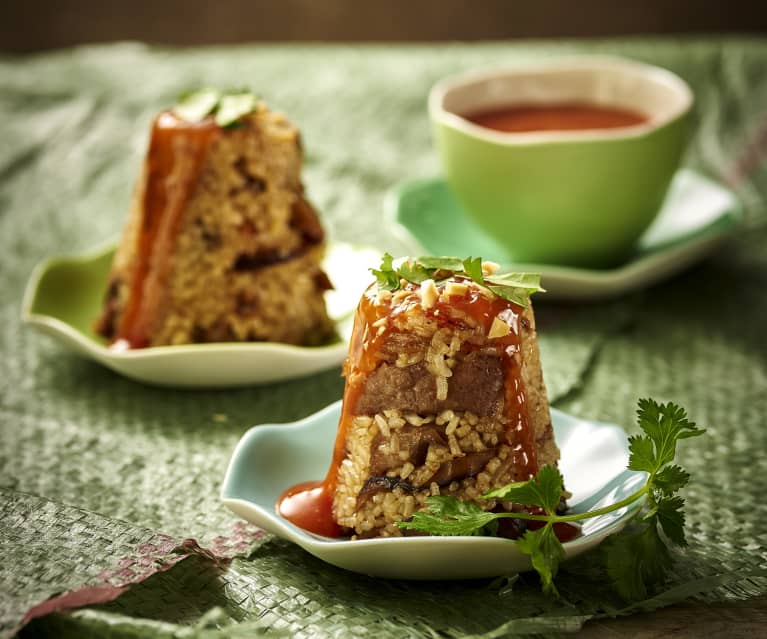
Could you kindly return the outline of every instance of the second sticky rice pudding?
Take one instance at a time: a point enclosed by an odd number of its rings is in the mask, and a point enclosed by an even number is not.
[[[104,305],[95,327],[117,350],[211,342],[278,342],[306,346],[326,344],[335,331],[326,309],[323,293],[332,286],[321,266],[326,237],[318,215],[305,194],[301,178],[303,154],[298,130],[283,114],[272,111],[249,91],[226,94],[208,88],[192,94],[186,101],[156,115],[129,217],[112,265]]]

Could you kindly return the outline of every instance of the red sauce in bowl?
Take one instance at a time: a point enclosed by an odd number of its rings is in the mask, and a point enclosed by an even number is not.
[[[483,127],[503,132],[564,131],[620,128],[634,126],[647,122],[649,118],[643,114],[629,110],[578,103],[562,103],[550,105],[516,105],[495,109],[476,112],[463,115],[466,120]]]

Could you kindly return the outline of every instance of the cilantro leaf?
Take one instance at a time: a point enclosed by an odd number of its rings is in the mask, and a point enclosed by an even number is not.
[[[678,440],[699,435],[705,432],[687,419],[686,412],[680,407],[670,402],[666,404],[660,404],[650,399],[640,399],[637,413],[640,427],[652,441],[655,449],[655,470],[659,469],[664,465],[673,461],[676,451],[676,444]]]
[[[462,261],[463,271],[475,282],[483,286],[485,282],[482,267],[482,258],[479,257],[475,258],[469,257]]]
[[[414,259],[414,261],[427,269],[434,270],[438,270],[451,271],[457,273],[461,272],[463,269],[463,263],[461,259],[453,257],[439,257],[423,256]]]
[[[527,290],[516,287],[504,286],[499,286],[490,284],[486,287],[496,295],[520,306],[524,308],[528,306],[529,302],[529,294]]]
[[[451,496],[430,496],[427,500],[427,511],[433,513],[440,513],[448,517],[471,516],[485,512],[482,508],[473,502],[460,500]]]
[[[540,285],[540,275],[532,273],[499,273],[485,278],[485,284],[492,292],[501,297],[526,308],[528,304],[530,295],[537,292],[541,292],[546,291]]]
[[[531,293],[538,292],[546,292],[540,285],[540,274],[534,273],[521,273],[507,272],[505,273],[496,273],[484,279],[500,286],[508,286],[525,289]]]
[[[416,262],[411,262],[410,260],[406,260],[396,270],[398,276],[410,282],[419,283],[432,278],[433,273],[428,270],[422,265]]]
[[[671,564],[671,557],[654,524],[646,524],[638,533],[630,533],[611,536],[602,544],[605,555],[607,572],[620,595],[628,601],[645,599],[648,595],[648,587],[663,580],[667,566]]]
[[[685,517],[682,507],[684,506],[684,499],[678,495],[671,497],[664,497],[658,501],[655,508],[657,521],[662,528],[665,535],[673,542],[680,546],[686,546],[687,544],[684,531]]]
[[[414,513],[410,521],[396,522],[401,529],[410,529],[422,531],[435,535],[448,536],[470,536],[483,534],[483,529],[498,518],[498,514],[486,511],[476,504],[468,501],[462,501],[450,496],[431,496],[426,499],[427,510]]]
[[[234,93],[228,93],[221,96],[216,113],[215,118],[216,124],[222,127],[227,127],[232,125],[243,116],[255,110],[259,99],[252,92],[244,90]]]
[[[258,97],[247,89],[240,89],[223,92],[213,88],[204,88],[182,95],[172,110],[182,120],[193,123],[200,122],[210,115],[214,115],[215,123],[221,127],[231,127],[243,116],[255,110],[258,103]]]
[[[524,307],[528,305],[528,301],[533,293],[537,293],[546,290],[541,287],[541,276],[537,273],[497,273],[485,278],[485,284],[495,294],[509,301]]]
[[[388,253],[384,253],[381,264],[379,269],[369,269],[376,278],[379,287],[386,290],[393,291],[398,289],[400,285],[400,279],[393,267],[393,257]]]
[[[559,596],[553,580],[558,571],[559,564],[565,557],[564,547],[555,534],[552,523],[548,522],[545,526],[537,530],[527,530],[524,535],[517,541],[517,545],[521,551],[530,556],[533,567],[540,576],[543,592],[550,595]]]
[[[495,498],[529,506],[538,506],[544,509],[548,514],[554,514],[560,502],[563,492],[563,481],[560,471],[553,466],[547,465],[540,469],[536,476],[525,482],[516,482],[483,494],[483,498],[490,499]]]
[[[690,475],[680,467],[676,465],[669,465],[657,472],[654,478],[654,486],[662,493],[666,495],[671,495],[685,486],[689,482]]]
[[[384,253],[380,267],[382,271],[393,271],[393,256],[388,253]]]
[[[649,436],[635,435],[629,438],[629,445],[630,455],[628,468],[632,470],[641,471],[652,473],[655,469],[655,459],[653,443]]]
[[[172,110],[179,118],[185,121],[194,123],[202,121],[206,117],[213,112],[217,105],[221,96],[219,91],[212,88],[204,88],[199,90],[183,94]]]
[[[671,556],[660,535],[660,529],[672,543],[682,546],[687,544],[684,532],[685,517],[683,511],[684,499],[674,494],[686,485],[690,475],[680,467],[671,463],[675,458],[677,442],[681,439],[701,435],[704,431],[688,420],[684,409],[672,403],[660,404],[650,399],[639,399],[637,412],[639,425],[645,434],[631,437],[629,468],[650,473],[644,490],[648,500],[648,513],[644,516],[645,528],[638,534],[624,533],[610,539],[606,545],[607,568],[620,594],[628,600],[646,597],[648,589],[662,580],[671,561]]]
[[[387,252],[379,269],[370,269],[382,288],[393,291],[400,287],[399,278],[415,283],[420,283],[428,279],[439,281],[458,275],[466,277],[490,291],[497,296],[524,307],[529,304],[529,296],[533,293],[545,290],[540,285],[540,275],[528,273],[500,273],[485,277],[482,268],[482,257],[471,257],[465,258],[424,256],[416,258],[407,258],[395,269],[392,264],[392,258]]]

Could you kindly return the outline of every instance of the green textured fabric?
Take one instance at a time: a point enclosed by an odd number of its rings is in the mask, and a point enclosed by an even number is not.
[[[33,636],[195,637],[254,636],[492,637],[577,630],[588,618],[662,606],[691,596],[724,600],[767,594],[767,507],[764,503],[767,437],[767,229],[767,170],[761,161],[767,137],[767,41],[742,39],[636,40],[579,43],[459,44],[436,47],[280,46],[172,51],[122,44],[0,60],[0,349],[0,633],[16,629],[29,608],[56,594],[98,582],[159,533],[211,547],[234,530],[235,518],[217,502],[227,458],[239,436],[254,423],[296,420],[339,398],[343,387],[339,369],[283,384],[240,390],[207,392],[155,389],[131,382],[63,350],[55,343],[19,325],[22,290],[35,263],[52,254],[86,249],[119,232],[144,151],[151,116],[191,85],[251,86],[300,126],[307,153],[305,184],[333,238],[370,244],[397,254],[402,248],[393,234],[380,224],[383,195],[393,183],[438,172],[425,109],[427,89],[441,76],[465,69],[581,52],[621,54],[669,67],[689,81],[696,93],[696,132],[685,163],[733,185],[747,207],[746,227],[709,260],[649,290],[608,304],[557,306],[537,302],[544,370],[554,404],[571,413],[623,424],[631,431],[637,397],[681,402],[709,434],[683,443],[680,460],[694,475],[687,495],[690,548],[679,554],[671,580],[654,598],[628,607],[609,590],[586,558],[568,565],[558,584],[565,600],[556,603],[540,596],[535,579],[413,584],[370,579],[327,566],[292,545],[274,539],[241,545],[238,558],[220,563],[200,552],[132,586],[119,598],[95,608],[40,618],[27,628]]]

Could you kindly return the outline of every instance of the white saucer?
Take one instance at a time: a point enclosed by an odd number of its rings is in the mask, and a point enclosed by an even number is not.
[[[324,477],[330,463],[341,407],[340,400],[313,415],[292,424],[262,425],[250,429],[239,442],[233,454],[223,483],[221,498],[226,506],[243,518],[278,536],[293,542],[323,561],[351,571],[379,577],[420,580],[464,579],[509,575],[531,569],[529,558],[510,540],[488,537],[411,537],[366,539],[354,541],[324,537],[303,530],[277,514],[274,506],[281,493],[295,484]],[[627,497],[643,484],[647,475],[626,469],[628,458],[627,436],[621,427],[580,419],[552,409],[552,417],[556,440],[561,450],[560,466],[567,489],[571,492],[570,511],[577,512],[603,507]],[[641,505],[641,499],[625,508],[584,521],[581,536],[564,544],[566,557],[571,558],[597,546],[605,537],[620,530]]]

